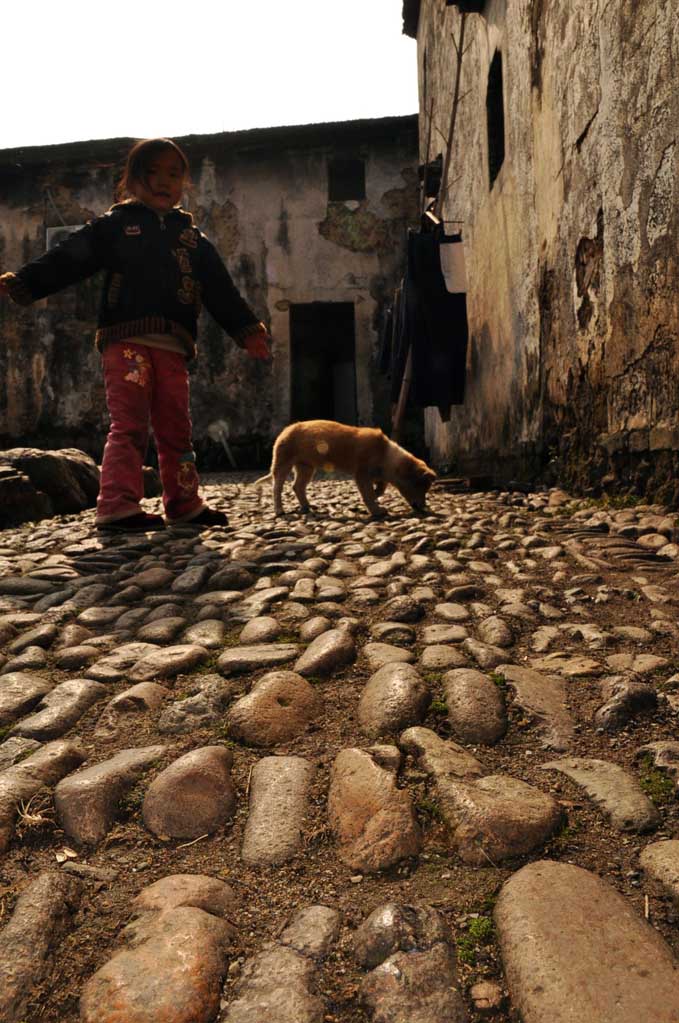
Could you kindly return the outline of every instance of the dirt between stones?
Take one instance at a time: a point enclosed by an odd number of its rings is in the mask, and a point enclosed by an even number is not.
[[[641,875],[638,856],[648,842],[679,835],[679,802],[665,790],[655,792],[663,821],[650,837],[620,833],[570,780],[539,768],[555,756],[541,746],[540,731],[512,701],[511,689],[503,687],[510,720],[506,735],[494,747],[466,746],[491,774],[509,774],[556,797],[568,822],[543,848],[498,866],[466,867],[452,849],[431,784],[406,756],[398,781],[411,792],[424,839],[421,856],[374,875],[358,876],[338,860],[326,813],[330,767],[341,749],[373,745],[359,733],[357,703],[371,673],[361,658],[328,678],[311,680],[324,702],[324,712],[304,735],[268,750],[253,750],[232,741],[224,731],[225,713],[211,726],[180,735],[158,732],[159,711],[122,718],[111,741],[94,735],[104,704],[92,706],[65,738],[76,737],[94,764],[125,748],[167,744],[168,751],[126,796],[116,823],[97,850],[73,860],[116,875],[115,880],[85,878],[83,897],[73,928],[57,947],[47,976],[35,988],[24,1014],[27,1023],[79,1023],[78,1000],[85,982],[120,946],[120,931],[129,920],[131,902],[143,888],[170,874],[205,874],[227,881],[241,897],[236,948],[228,961],[241,963],[282,931],[296,910],[315,903],[338,909],[343,917],[342,935],[318,970],[317,992],[325,1001],[326,1023],[364,1023],[370,1019],[356,998],[364,973],[354,959],[350,933],[377,907],[388,902],[434,906],[444,916],[457,940],[459,971],[472,1022],[519,1023],[509,1005],[489,1015],[472,1010],[468,989],[483,979],[506,985],[492,928],[470,927],[474,921],[490,917],[501,884],[525,863],[549,857],[594,871],[625,896],[642,916],[649,896],[650,921],[679,954],[679,914],[661,888]],[[184,753],[215,744],[232,749],[237,808],[232,824],[194,843],[160,840],[142,826],[141,805],[151,780]],[[260,758],[276,754],[304,757],[315,766],[301,855],[277,867],[250,868],[240,858],[251,769]],[[600,584],[583,584],[583,594],[566,599],[571,575],[587,572],[567,560],[566,579],[555,584],[555,562],[530,557],[529,580],[516,583],[505,573],[502,585],[525,587],[529,599],[543,599],[563,612],[563,621],[594,621],[603,631],[615,625],[648,625],[651,607],[630,575],[635,573],[676,593],[676,566],[668,562],[652,573],[624,566],[599,571]],[[591,720],[602,701],[596,678],[567,679],[567,703],[577,725],[568,756],[611,759],[638,777],[645,771],[634,758],[639,746],[672,737],[677,728],[671,707],[637,717],[615,735],[597,731]],[[30,810],[48,821],[40,826],[21,822],[9,852],[0,858],[0,928],[7,922],[20,891],[43,870],[56,868],[56,854],[70,844],[55,824],[50,792],[36,798]],[[498,518],[515,511],[520,522],[503,530],[525,536],[545,514],[547,495],[439,495],[429,502],[440,515],[469,514],[472,522],[488,520],[487,534],[503,533]],[[343,518],[362,530],[367,522],[348,483],[326,482],[310,489],[318,504],[336,511],[332,522],[319,517],[306,520],[311,528],[329,531]],[[669,665],[650,678],[662,690],[679,665],[679,638],[657,634],[646,648],[620,643],[610,649],[594,651],[563,634],[554,646],[600,659],[624,649],[653,652],[669,659]],[[213,478],[206,481],[209,503],[238,511],[244,524],[251,508],[268,507],[266,495],[257,502],[229,476],[226,487]],[[515,641],[505,660],[528,665],[535,655],[529,641],[539,625],[554,624],[538,614],[534,622],[511,618]],[[422,726],[454,739],[445,712],[442,674],[424,671],[435,697]],[[157,679],[177,701],[193,692],[197,676],[216,671],[213,658],[191,674]],[[370,626],[385,619],[381,603],[352,608],[347,600],[346,614],[358,616],[357,646],[370,641]],[[230,679],[234,703],[269,668]],[[378,540],[409,513],[395,495],[385,501],[394,515],[374,538]],[[0,545],[26,543],[28,530],[0,532]],[[506,560],[521,561],[514,548],[487,562],[499,575]],[[294,516],[274,524],[287,531],[299,528],[306,521]],[[37,672],[57,682],[77,673],[43,669]],[[243,625],[229,625],[223,650],[234,644]],[[612,588],[606,602],[595,603],[592,596],[603,582]],[[232,968],[224,990],[227,998],[241,971]],[[91,523],[91,512],[55,522]],[[111,697],[132,685],[125,679],[109,687]],[[443,570],[435,599],[443,602],[447,586]],[[491,585],[483,598],[500,617]],[[417,628],[435,620],[429,611]],[[420,529],[419,521],[410,519],[413,533]],[[285,626],[286,640],[296,627]],[[420,655],[421,643],[408,648]],[[396,743],[397,735],[378,740]],[[276,605],[264,614],[278,615]]]

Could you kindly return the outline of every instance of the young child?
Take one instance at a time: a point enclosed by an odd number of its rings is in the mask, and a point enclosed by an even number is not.
[[[110,427],[103,455],[96,521],[100,531],[139,532],[164,528],[163,517],[142,512],[143,466],[151,423],[157,446],[165,512],[169,523],[189,523],[200,527],[227,524],[226,514],[203,505],[192,447],[187,360],[195,356],[197,319],[202,304],[252,359],[269,359],[269,335],[240,295],[218,253],[178,203],[189,180],[188,160],[178,144],[162,138],[140,141],[131,149],[116,196],[119,202],[50,251],[15,272],[0,275],[0,293],[25,306],[103,270],[105,277],[95,341],[102,358]]]

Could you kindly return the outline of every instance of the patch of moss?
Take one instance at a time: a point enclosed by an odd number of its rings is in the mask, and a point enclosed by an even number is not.
[[[458,960],[469,966],[475,966],[480,948],[490,943],[494,936],[494,926],[491,917],[486,915],[481,915],[470,920],[466,934],[460,936],[456,939],[456,943]]]
[[[441,823],[444,821],[444,817],[440,807],[437,802],[431,799],[424,797],[416,803],[416,809],[422,814],[432,819]]]
[[[477,944],[486,944],[492,940],[494,929],[492,919],[488,916],[480,916],[471,920],[469,925],[468,932]]]
[[[439,716],[446,716],[448,713],[448,708],[445,700],[438,698],[433,700],[430,706],[431,712]]]
[[[641,788],[657,808],[667,805],[675,799],[676,791],[674,779],[666,772],[655,767],[652,755],[646,755],[640,760],[642,773],[640,779]]]
[[[435,686],[439,684],[441,679],[441,672],[423,672],[422,676],[431,686]]]
[[[506,678],[502,672],[492,671],[489,676],[492,682],[497,686],[502,689],[507,689],[507,682]]]

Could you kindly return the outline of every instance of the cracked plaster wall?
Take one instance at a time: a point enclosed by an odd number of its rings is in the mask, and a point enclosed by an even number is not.
[[[446,426],[433,409],[426,412],[427,436],[436,460],[502,474],[550,468],[565,481],[585,488],[619,484],[672,500],[679,435],[679,286],[679,94],[676,83],[679,60],[679,23],[676,0],[574,0],[566,5],[537,0],[487,0],[483,14],[467,16],[468,49],[463,62],[463,93],[451,179],[455,181],[445,216],[463,218],[468,257],[470,343],[467,400]],[[460,13],[440,0],[423,0],[418,30],[420,108],[425,111],[434,95],[436,129],[447,134],[455,59],[449,34],[459,32]],[[495,49],[501,49],[504,75],[505,160],[491,191],[488,186],[485,95],[488,71]],[[420,143],[423,154],[426,126],[422,116]]]
[[[358,420],[369,424],[386,415],[386,383],[376,379],[375,364],[381,311],[402,270],[407,226],[417,220],[417,119],[410,117],[344,123],[314,137],[313,126],[304,126],[287,145],[281,128],[244,134],[245,144],[235,144],[236,136],[194,136],[182,141],[189,157],[194,185],[189,204],[197,223],[218,248],[238,286],[259,317],[270,323],[275,343],[273,364],[266,366],[250,361],[206,314],[201,317],[198,360],[192,366],[192,411],[196,448],[208,450],[207,427],[216,419],[226,419],[241,465],[262,461],[273,438],[290,417],[290,303],[351,301],[355,306]],[[23,310],[6,302],[0,305],[0,445],[78,446],[99,456],[108,426],[99,363],[92,342],[101,285],[97,277]],[[127,139],[0,153],[0,269],[13,269],[44,251],[45,228],[60,224],[56,210],[66,223],[81,223],[107,209],[128,146]],[[360,202],[328,203],[326,166],[330,156],[361,155],[366,162],[366,199]]]

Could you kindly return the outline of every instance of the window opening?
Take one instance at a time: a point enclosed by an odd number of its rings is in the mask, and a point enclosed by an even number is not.
[[[488,162],[489,168],[489,183],[491,189],[505,158],[505,142],[503,84],[502,57],[500,51],[496,51],[489,70],[487,95]]]
[[[336,158],[329,161],[328,166],[328,197],[330,201],[362,200],[366,195],[365,182],[365,163],[363,159],[349,158]]]

